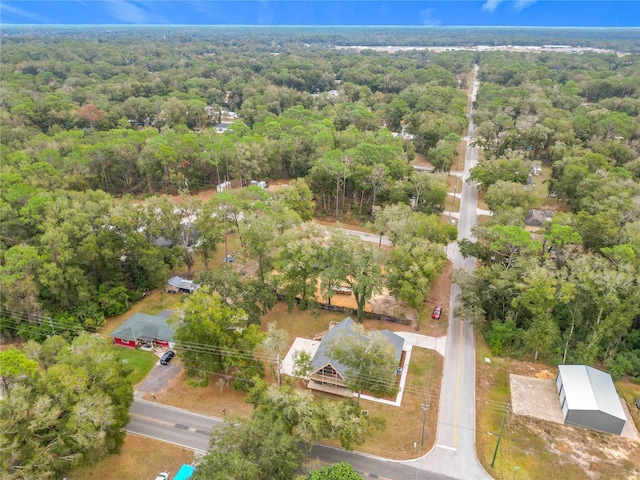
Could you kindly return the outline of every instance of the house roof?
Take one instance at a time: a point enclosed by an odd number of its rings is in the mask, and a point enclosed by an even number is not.
[[[341,322],[337,324],[324,335],[312,360],[313,368],[314,372],[329,364],[343,377],[344,377],[347,370],[346,366],[335,360],[331,359],[327,356],[328,345],[335,339],[347,335],[354,335],[356,323],[349,316]],[[381,332],[390,342],[393,345],[396,362],[400,363],[404,342],[403,338],[388,330],[382,330]]]
[[[525,219],[525,224],[529,226],[541,226],[552,218],[553,212],[549,210],[533,209],[529,209],[526,214]]]
[[[194,284],[192,280],[188,280],[178,276],[174,276],[168,280],[168,284],[177,288],[185,290],[192,292],[198,289],[201,286],[198,284]]]
[[[163,317],[150,315],[141,313],[136,313],[123,323],[120,327],[110,334],[111,337],[127,340],[136,340],[149,341],[158,340],[172,342],[174,333],[173,328],[166,323],[167,319]]]
[[[598,410],[626,421],[626,417],[611,377],[609,374],[585,365],[559,365],[559,372],[564,390],[567,406],[571,410]]]

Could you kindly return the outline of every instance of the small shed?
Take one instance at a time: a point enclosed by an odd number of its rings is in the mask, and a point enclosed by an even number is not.
[[[174,276],[169,279],[167,283],[167,287],[164,289],[169,293],[191,293],[196,290],[201,286],[195,283],[191,280],[188,280],[178,276]]]
[[[620,434],[627,420],[626,416],[622,408],[621,402],[610,375],[601,371],[585,365],[560,365],[556,382],[562,410],[566,424],[580,426],[608,433]]]
[[[333,339],[344,336],[355,335],[355,331],[354,327],[356,324],[349,316],[341,322],[332,327],[323,337],[312,360],[312,369],[309,375],[309,388],[351,397],[352,392],[346,388],[346,376],[347,366],[327,357],[327,349],[329,344]],[[398,365],[400,364],[404,343],[404,339],[398,335],[388,330],[381,331],[394,346],[395,359]]]
[[[156,316],[141,313],[137,313],[133,315],[119,327],[109,335],[114,338],[114,344],[131,348],[136,348],[139,344],[154,344],[161,347],[171,347],[173,343],[173,338],[174,332],[172,327],[167,324],[168,315],[163,311],[160,315]]]

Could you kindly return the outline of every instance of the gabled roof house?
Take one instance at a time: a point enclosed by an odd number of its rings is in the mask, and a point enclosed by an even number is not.
[[[114,338],[115,344],[127,347],[134,348],[140,343],[153,343],[158,346],[165,347],[171,347],[173,344],[174,329],[167,324],[167,319],[173,312],[165,310],[157,316],[140,313],[136,313],[109,335]]]
[[[354,327],[357,325],[349,316],[346,319],[332,327],[323,337],[312,360],[312,369],[309,375],[309,380],[308,387],[313,389],[345,396],[351,396],[353,392],[346,387],[345,376],[347,372],[347,367],[339,362],[331,359],[327,356],[328,346],[334,339],[349,335],[355,335],[356,331]],[[384,330],[380,332],[390,341],[394,348],[395,358],[398,365],[400,364],[404,343],[404,339],[398,335],[388,330]]]

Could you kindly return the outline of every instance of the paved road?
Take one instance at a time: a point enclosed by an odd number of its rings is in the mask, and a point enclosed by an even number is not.
[[[130,409],[130,421],[125,430],[130,433],[157,439],[190,449],[203,452],[208,450],[210,437],[214,428],[222,424],[222,420],[190,412],[182,409],[144,400],[135,399]]]
[[[170,380],[177,375],[182,368],[182,364],[179,360],[175,359],[167,365],[160,365],[159,358],[155,365],[143,381],[135,386],[136,394],[140,395],[147,393],[157,392],[167,387]]]
[[[126,428],[126,432],[158,439],[197,451],[204,451],[208,450],[209,440],[213,429],[223,424],[221,419],[197,414],[181,409],[143,400],[134,400],[130,411],[131,419]],[[319,459],[324,462],[331,463],[346,461],[352,464],[356,470],[364,474],[365,478],[400,480],[422,479],[427,480],[452,480],[451,478],[440,474],[434,474],[420,470],[402,463],[354,452],[348,452],[341,449],[323,445],[313,445],[311,453],[311,457]]]
[[[487,479],[491,478],[484,470],[477,459],[475,448],[475,349],[473,325],[461,318],[452,318],[449,325],[447,336],[446,353],[440,399],[436,443],[435,447],[425,456],[408,464],[431,472],[435,472],[459,479]],[[477,220],[477,186],[464,181],[461,196],[461,205],[458,226],[458,240],[472,237],[471,230]],[[469,170],[477,163],[477,150],[469,145],[473,134],[474,126],[471,117],[471,110],[464,171],[462,177],[465,181],[469,176]],[[451,244],[448,249],[452,249],[455,269],[464,269],[470,272],[475,268],[475,259],[464,259],[457,248],[457,244]],[[459,292],[459,285],[452,284],[450,312],[454,310]],[[476,66],[471,98],[475,99],[479,85]]]

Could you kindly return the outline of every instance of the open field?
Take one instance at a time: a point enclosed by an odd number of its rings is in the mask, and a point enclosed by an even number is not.
[[[542,364],[493,357],[483,339],[477,338],[477,396],[476,400],[477,416],[477,451],[480,461],[495,479],[508,480],[515,478],[539,480],[557,479],[570,480],[586,479],[640,479],[640,442],[612,435],[512,414],[505,416],[505,407],[510,401],[509,373],[540,378],[555,378],[556,369]],[[491,465],[502,422],[506,417],[503,434],[493,469]],[[640,387],[627,384],[630,392],[640,392]],[[490,358],[491,363],[485,363],[484,358]]]

